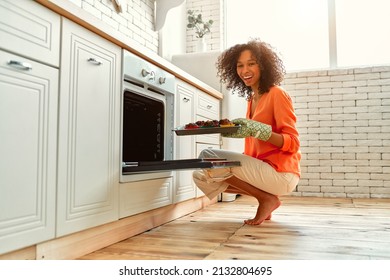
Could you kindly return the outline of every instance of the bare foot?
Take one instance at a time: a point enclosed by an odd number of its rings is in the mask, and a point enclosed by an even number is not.
[[[272,215],[271,213],[278,208],[281,204],[281,203],[278,197],[274,196],[272,196],[272,198],[259,204],[256,215],[253,219],[245,220],[244,223],[250,225],[259,225],[265,220],[270,220]]]

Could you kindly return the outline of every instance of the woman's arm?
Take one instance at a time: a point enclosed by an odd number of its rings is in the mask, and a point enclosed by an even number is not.
[[[274,132],[272,132],[271,137],[266,141],[268,142],[279,148],[281,148],[282,147],[284,143],[284,139],[282,135],[278,133]]]

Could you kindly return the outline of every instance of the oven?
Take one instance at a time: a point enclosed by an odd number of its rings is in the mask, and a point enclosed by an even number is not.
[[[123,83],[121,105],[121,160],[122,170],[120,178],[120,182],[128,182],[171,177],[174,170],[183,169],[211,168],[215,165],[214,161],[199,159],[189,159],[175,160],[175,144],[174,137],[179,137],[174,134],[175,116],[175,97],[176,87],[175,78],[172,74],[125,50],[123,50]]]

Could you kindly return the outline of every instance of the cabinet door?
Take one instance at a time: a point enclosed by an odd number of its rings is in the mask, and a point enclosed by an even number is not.
[[[60,108],[59,121],[58,186],[57,237],[62,235],[92,227],[118,219],[118,210],[119,162],[120,88],[121,79],[120,75],[121,49],[117,46],[94,34],[70,21],[64,19],[61,60]]]
[[[214,97],[207,94],[201,91],[197,91],[196,106],[196,118],[202,120],[220,120],[220,101]],[[220,144],[220,134],[204,134],[196,136],[196,143],[210,143],[218,145]]]
[[[180,125],[184,125],[187,123],[194,122],[194,89],[182,82],[177,85],[177,105],[178,109],[177,122]],[[176,172],[176,182],[174,190],[174,203],[195,197],[196,193],[196,188],[192,179],[192,170],[182,170]],[[190,159],[196,157],[195,150],[195,136],[181,136],[176,138],[176,143],[177,159]]]
[[[0,254],[44,241],[53,238],[55,234],[55,205],[56,171],[57,114],[58,90],[58,69],[53,68],[0,50],[0,170]],[[10,61],[15,62],[11,66]]]
[[[60,16],[39,4],[34,1],[28,0],[0,0],[0,47],[10,52],[19,54],[28,58],[32,59],[57,67],[59,66],[60,23]]]

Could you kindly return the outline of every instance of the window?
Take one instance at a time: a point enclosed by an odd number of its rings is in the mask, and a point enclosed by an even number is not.
[[[365,65],[386,64],[390,63],[390,19],[389,15],[390,9],[390,1],[386,0],[335,0],[336,4],[337,48],[338,66],[354,66]]]
[[[273,0],[225,0],[225,34],[226,48],[238,43],[246,42],[250,38],[258,37],[275,47],[280,54],[288,71],[311,69],[319,69],[333,67],[339,67],[390,63],[390,17],[385,15],[390,9],[390,1],[383,0]]]

